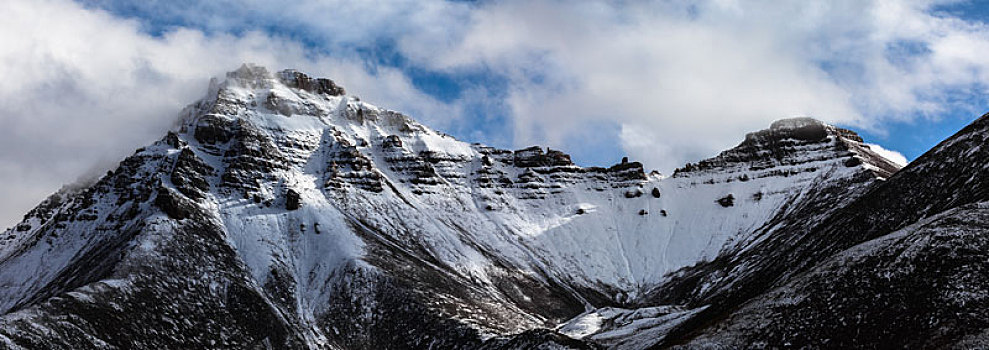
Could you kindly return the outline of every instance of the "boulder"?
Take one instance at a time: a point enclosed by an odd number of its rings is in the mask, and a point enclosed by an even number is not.
[[[721,198],[716,201],[719,204],[724,207],[732,207],[734,204],[734,197],[731,193],[726,196]]]
[[[288,189],[286,192],[286,197],[285,206],[287,210],[298,210],[301,206],[301,197],[299,193],[292,189]]]

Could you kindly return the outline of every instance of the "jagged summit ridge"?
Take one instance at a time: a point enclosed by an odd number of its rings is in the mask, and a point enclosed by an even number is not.
[[[288,70],[273,74],[261,66],[245,65],[212,84],[208,96],[183,110],[178,126],[162,140],[142,149],[92,187],[48,200],[26,220],[0,237],[0,279],[3,313],[17,312],[0,319],[0,342],[45,347],[99,347],[104,340],[119,348],[182,347],[243,348],[262,343],[291,348],[475,347],[497,343],[499,337],[555,326],[577,315],[602,308],[637,306],[648,291],[668,281],[678,270],[743,248],[775,232],[766,229],[812,198],[836,207],[878,181],[870,161],[848,162],[862,157],[849,139],[836,134],[810,139],[781,131],[736,148],[669,179],[645,174],[640,163],[624,161],[610,167],[578,167],[561,151],[532,147],[513,151],[462,142],[398,113],[360,101],[331,81]],[[696,312],[678,307],[662,307],[645,314],[662,317],[668,312]],[[525,332],[531,341],[558,337]],[[109,323],[122,325],[110,331],[91,326]],[[178,326],[167,320],[199,315]],[[72,315],[70,322],[53,322],[55,315]],[[152,336],[142,332],[146,327],[161,330]]]
[[[775,121],[770,125],[769,129],[748,134],[746,138],[757,138],[761,135],[776,133],[799,139],[808,140],[817,140],[832,135],[839,136],[857,142],[863,142],[863,140],[856,132],[829,124],[811,117],[796,117],[794,118],[786,118]]]
[[[831,125],[810,117],[798,117],[778,120],[772,123],[768,131],[774,131],[798,139],[811,140],[820,139],[830,135],[839,136],[848,140],[860,143],[865,142],[857,133],[851,130],[838,127]],[[761,134],[767,134],[766,130],[755,133],[750,133],[751,137],[756,138]]]
[[[250,63],[245,63],[238,69],[227,73],[226,77],[228,81],[236,82],[241,86],[249,88],[268,88],[272,87],[272,83],[275,79],[286,86],[299,89],[318,94],[324,94],[332,96],[338,96],[346,94],[345,89],[328,78],[312,78],[305,74],[294,69],[286,69],[273,74],[265,67]]]
[[[830,125],[812,118],[803,117],[780,120],[772,123],[768,129],[748,133],[739,145],[716,156],[693,164],[689,164],[675,171],[674,177],[706,176],[711,173],[741,177],[788,176],[802,172],[814,172],[823,167],[831,167],[838,164],[853,168],[862,166],[873,172],[874,176],[885,179],[897,171],[900,166],[884,158],[871,150],[855,132]],[[715,181],[729,181],[730,178]]]
[[[209,147],[230,141],[230,130],[270,129],[276,137],[287,131],[291,133],[310,133],[309,140],[332,138],[342,148],[335,151],[329,167],[330,173],[345,179],[336,183],[361,182],[369,189],[382,189],[378,180],[389,170],[397,171],[421,188],[444,180],[458,182],[467,177],[463,174],[446,173],[449,177],[441,179],[435,176],[436,167],[452,166],[453,162],[466,162],[473,158],[480,158],[483,168],[494,164],[513,165],[544,173],[564,169],[573,174],[570,180],[576,180],[585,174],[645,179],[641,164],[635,162],[611,169],[576,167],[563,152],[532,147],[514,151],[500,150],[478,144],[470,145],[431,129],[399,113],[372,106],[351,96],[341,95],[343,89],[330,89],[331,93],[319,86],[337,86],[327,79],[313,79],[293,70],[281,71],[278,80],[263,67],[246,65],[228,75],[228,81],[216,84],[212,97],[202,101],[188,112],[180,132],[191,131],[197,140]],[[431,165],[410,167],[399,163],[412,163],[417,161]],[[482,174],[485,181],[498,173]],[[544,182],[538,177],[529,177],[530,182]],[[534,183],[529,186],[536,190],[540,187]],[[314,135],[327,131],[330,135]],[[416,192],[426,191],[417,187]]]

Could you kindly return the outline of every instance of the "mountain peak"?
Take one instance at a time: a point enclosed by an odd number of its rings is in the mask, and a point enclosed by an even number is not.
[[[236,82],[241,86],[253,88],[266,87],[270,87],[273,77],[266,67],[250,63],[244,63],[237,69],[226,74],[227,82]]]
[[[770,129],[775,130],[785,130],[801,128],[811,126],[823,126],[827,124],[811,117],[795,117],[793,118],[788,118],[782,119],[775,121],[770,125]]]
[[[301,89],[306,91],[334,96],[338,96],[346,94],[345,89],[329,79],[323,78],[312,78],[305,74],[293,69],[286,69],[278,73],[279,80],[288,87]]]
[[[796,117],[777,120],[772,123],[769,128],[748,134],[745,141],[754,141],[767,138],[778,139],[785,139],[789,138],[798,140],[809,141],[815,141],[822,140],[829,136],[835,136],[861,143],[863,140],[858,134],[853,131],[831,125],[810,117]]]
[[[339,96],[347,94],[345,89],[329,79],[325,78],[313,78],[306,74],[294,69],[285,69],[273,75],[266,67],[251,63],[244,63],[237,69],[226,74],[227,81],[225,85],[232,85],[254,89],[272,89],[277,82],[288,87],[303,90],[311,93],[322,94],[326,94],[332,96]]]
[[[853,131],[833,126],[809,117],[800,117],[779,120],[772,123],[769,128],[749,133],[739,145],[721,153],[717,156],[677,169],[673,176],[686,176],[690,174],[721,174],[759,172],[763,176],[789,175],[801,172],[815,172],[827,164],[839,168],[864,169],[869,171],[879,178],[887,178],[897,171],[900,166],[878,155],[863,143],[863,139]]]

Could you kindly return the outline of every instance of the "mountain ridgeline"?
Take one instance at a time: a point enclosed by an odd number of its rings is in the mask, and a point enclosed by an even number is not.
[[[712,158],[685,165],[668,177],[645,172],[640,163],[624,161],[609,167],[577,167],[564,152],[538,147],[509,150],[462,142],[396,112],[362,102],[334,82],[290,70],[273,73],[262,67],[247,64],[211,83],[207,96],[184,109],[172,131],[128,158],[91,186],[65,188],[50,196],[0,237],[0,349],[407,349],[884,348],[987,347],[989,319],[989,230],[989,148],[989,117],[984,116],[904,168],[876,154],[856,133],[808,118],[785,119],[747,135],[739,145]]]

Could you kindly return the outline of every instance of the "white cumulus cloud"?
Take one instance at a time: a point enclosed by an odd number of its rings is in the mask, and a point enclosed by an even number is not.
[[[904,166],[909,163],[907,159],[904,155],[899,152],[892,150],[886,149],[881,146],[877,144],[869,144],[865,144],[874,152],[898,165]]]
[[[828,122],[855,126],[882,134],[884,122],[939,118],[954,94],[965,90],[980,95],[989,74],[989,37],[988,26],[937,13],[934,6],[947,1],[876,0],[872,1],[786,2],[770,1],[626,2],[571,2],[539,0],[490,2],[476,9],[464,35],[444,49],[411,44],[404,46],[408,55],[438,69],[460,69],[483,64],[511,78],[508,100],[514,115],[516,144],[544,142],[564,148],[586,142],[580,126],[606,121],[620,125],[619,141],[627,154],[665,172],[685,162],[712,155],[740,141],[745,132],[766,127],[772,120],[797,115],[809,115]]]

